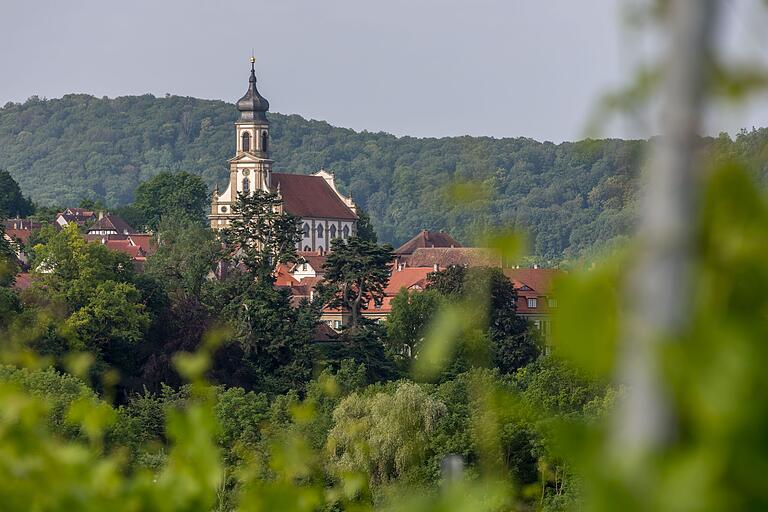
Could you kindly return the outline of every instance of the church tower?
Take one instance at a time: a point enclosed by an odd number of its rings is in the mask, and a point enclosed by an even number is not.
[[[236,216],[232,212],[240,194],[251,195],[257,190],[276,193],[280,200],[280,209],[296,217],[302,232],[302,239],[297,244],[297,251],[323,254],[331,249],[331,242],[336,238],[346,239],[356,234],[357,217],[355,204],[350,197],[346,197],[337,189],[333,175],[323,170],[311,175],[272,172],[273,161],[270,157],[270,124],[267,118],[269,103],[257,90],[254,63],[252,57],[248,91],[236,104],[240,116],[235,123],[235,156],[228,161],[230,170],[227,188],[223,193],[219,193],[218,187],[214,190],[209,218],[211,228],[215,230],[226,228]]]
[[[272,188],[272,161],[270,157],[270,127],[266,115],[270,103],[257,91],[255,71],[255,58],[252,57],[248,89],[244,96],[235,104],[240,114],[236,124],[235,157],[229,160],[230,176],[228,187],[222,194],[218,194],[218,187],[214,192],[211,211],[209,216],[211,229],[220,229],[226,227],[234,216],[232,214],[232,206],[236,203],[238,194],[242,193],[247,195],[258,189],[268,191]]]

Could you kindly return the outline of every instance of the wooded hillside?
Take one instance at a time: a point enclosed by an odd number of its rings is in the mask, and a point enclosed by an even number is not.
[[[581,254],[627,233],[632,224],[635,183],[645,145],[644,141],[596,140],[556,144],[523,138],[503,139],[468,137],[418,139],[337,128],[326,123],[272,113],[274,155],[276,172],[311,173],[323,168],[334,172],[342,189],[369,213],[382,241],[400,244],[421,228],[448,230],[463,243],[472,243],[474,235],[487,226],[521,227],[530,233],[531,252],[540,257],[555,260]],[[131,202],[137,184],[164,170],[184,170],[198,174],[212,187],[215,181],[224,184],[227,174],[226,160],[233,155],[235,108],[225,102],[173,96],[159,99],[151,95],[99,99],[86,95],[68,95],[58,100],[31,99],[23,104],[10,103],[0,110],[0,167],[8,170],[37,204],[48,205],[75,205],[85,198],[102,200],[111,207]],[[768,145],[768,131],[763,129],[742,134],[734,141],[722,136],[715,142],[732,155],[755,161],[754,168],[763,176]]]

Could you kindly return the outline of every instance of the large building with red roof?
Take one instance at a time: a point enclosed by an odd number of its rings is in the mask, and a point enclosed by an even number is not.
[[[270,133],[270,124],[266,116],[270,104],[257,90],[253,61],[247,93],[236,103],[240,116],[235,123],[236,139],[236,154],[229,162],[230,174],[227,189],[220,193],[217,186],[214,191],[209,218],[211,228],[215,230],[226,228],[236,216],[232,213],[239,194],[250,195],[259,190],[276,193],[281,200],[283,210],[299,218],[303,237],[296,247],[299,251],[324,253],[329,250],[331,240],[338,238],[346,239],[356,234],[357,217],[355,204],[338,191],[332,175],[322,170],[313,175],[272,173]]]

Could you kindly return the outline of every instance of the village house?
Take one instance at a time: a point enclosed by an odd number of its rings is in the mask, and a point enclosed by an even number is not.
[[[91,222],[97,220],[97,213],[93,211],[80,208],[67,208],[62,212],[58,213],[55,219],[55,223],[58,227],[62,228],[72,223],[74,223],[80,227],[84,227]]]

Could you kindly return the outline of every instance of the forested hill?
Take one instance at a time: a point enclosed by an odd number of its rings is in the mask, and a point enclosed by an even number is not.
[[[628,232],[631,225],[636,178],[645,142],[639,141],[605,140],[555,144],[523,138],[499,139],[480,137],[422,139],[336,128],[327,123],[271,113],[275,172],[311,173],[323,168],[334,172],[343,191],[369,212],[381,239],[397,245],[423,228],[446,229],[466,244],[487,224],[526,228],[531,233],[532,251],[540,257],[556,259],[575,255]],[[0,168],[8,169],[35,202],[45,205],[77,205],[82,198],[100,199],[112,207],[130,202],[137,184],[164,170],[185,170],[199,174],[212,186],[214,182],[225,183],[228,172],[226,162],[233,156],[235,108],[226,102],[173,96],[159,99],[151,95],[101,99],[86,95],[70,95],[54,100],[31,99],[23,104],[11,103],[0,109]],[[740,135],[734,142],[720,137],[730,152],[754,156],[764,154],[768,137],[766,129]]]

